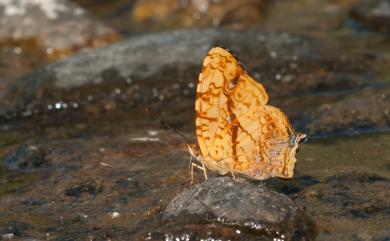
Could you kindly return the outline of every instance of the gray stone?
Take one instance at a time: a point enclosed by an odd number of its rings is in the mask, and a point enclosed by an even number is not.
[[[253,74],[256,79],[266,83],[270,90],[283,94],[299,89],[303,91],[313,88],[314,80],[309,83],[304,78],[300,79],[296,74],[314,71],[313,62],[318,68],[323,68],[319,56],[329,56],[332,52],[314,39],[306,37],[284,33],[266,33],[254,31],[231,31],[216,29],[206,30],[185,30],[144,35],[130,38],[125,41],[100,49],[83,52],[66,60],[57,62],[17,80],[6,90],[0,106],[0,116],[13,116],[5,113],[14,112],[18,115],[37,112],[42,113],[43,109],[35,109],[40,105],[45,106],[65,99],[80,103],[80,97],[91,96],[111,96],[106,90],[119,88],[123,90],[122,95],[127,97],[121,102],[132,103],[138,100],[140,95],[148,103],[155,95],[149,86],[154,86],[158,92],[158,97],[167,98],[195,92],[192,87],[196,82],[202,61],[208,50],[215,46],[224,46],[236,53],[245,64],[245,68]],[[143,94],[141,86],[148,86],[149,92]],[[295,76],[287,82],[283,82],[285,76]],[[295,68],[284,69],[290,65]],[[350,84],[355,86],[357,83]]]
[[[310,240],[314,239],[316,233],[315,226],[309,217],[300,209],[286,196],[271,190],[262,185],[257,185],[242,179],[236,181],[228,177],[213,178],[184,191],[173,199],[164,212],[164,219],[176,220],[174,219],[193,220],[192,216],[203,217],[208,220],[215,221],[229,226],[233,226],[264,234],[273,238],[281,238],[285,240]]]
[[[98,40],[108,39],[117,34],[114,30],[100,23],[91,17],[85,10],[68,0],[56,0],[34,1],[16,0],[10,1],[0,0],[0,40],[11,40],[36,39],[41,45],[47,49],[48,54],[58,49],[67,50],[71,48],[79,47],[89,45],[87,42],[92,40],[92,37]]]

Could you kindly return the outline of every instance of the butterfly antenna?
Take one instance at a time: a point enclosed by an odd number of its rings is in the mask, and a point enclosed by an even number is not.
[[[185,139],[188,143],[192,143],[193,141],[189,138],[177,130],[173,128],[167,123],[159,118],[158,117],[149,107],[146,107],[145,110],[146,113],[150,115],[153,119],[157,120],[161,125],[172,131],[176,134],[180,136]]]

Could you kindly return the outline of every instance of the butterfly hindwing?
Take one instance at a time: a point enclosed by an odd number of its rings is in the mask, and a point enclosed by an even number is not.
[[[288,122],[287,118],[279,109],[267,105],[268,96],[263,86],[251,78],[243,69],[236,59],[228,52],[221,48],[213,48],[209,52],[203,63],[202,71],[199,77],[195,106],[196,116],[196,134],[201,154],[204,158],[206,166],[218,171],[223,174],[229,171],[240,173],[256,179],[264,179],[271,176],[292,177],[291,168],[295,162],[295,154],[291,156],[291,148],[289,144],[289,137],[294,131]]]

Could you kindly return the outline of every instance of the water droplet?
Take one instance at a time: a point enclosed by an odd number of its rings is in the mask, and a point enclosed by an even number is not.
[[[120,216],[120,213],[115,211],[111,213],[111,217],[114,218],[116,218]]]
[[[54,50],[53,48],[48,48],[47,47],[46,52],[48,55],[53,54]]]
[[[270,54],[271,58],[277,58],[278,54],[274,51],[271,51]]]
[[[293,62],[289,64],[290,68],[295,69],[299,66],[295,63]]]
[[[156,136],[158,133],[158,131],[153,130],[149,130],[151,131],[148,131],[148,135],[152,136]]]
[[[294,77],[292,76],[294,75],[290,75],[288,74],[284,76],[282,81],[286,83],[288,83],[292,81]]]
[[[158,90],[155,88],[153,88],[152,91],[152,95],[153,97],[157,97],[159,94]]]
[[[1,235],[1,238],[5,240],[9,239],[13,239],[15,235],[12,233],[7,233],[9,234],[5,234]]]
[[[14,53],[17,54],[21,54],[22,52],[22,48],[20,47],[15,47],[14,49]]]

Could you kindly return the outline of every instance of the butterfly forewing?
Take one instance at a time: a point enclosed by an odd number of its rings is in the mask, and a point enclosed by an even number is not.
[[[264,179],[271,176],[292,177],[291,167],[295,162],[295,157],[291,158],[289,142],[289,135],[294,132],[286,117],[279,109],[267,105],[268,96],[263,86],[252,79],[242,68],[236,59],[228,52],[221,48],[212,48],[204,61],[198,84],[195,107],[196,115],[196,133],[201,155],[207,167],[218,171],[223,174],[229,171],[243,174],[256,179]]]

